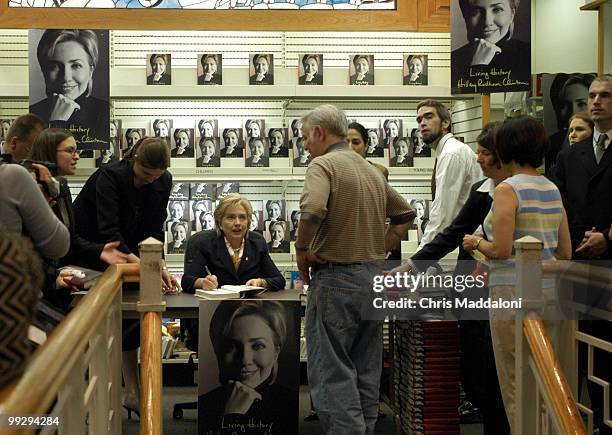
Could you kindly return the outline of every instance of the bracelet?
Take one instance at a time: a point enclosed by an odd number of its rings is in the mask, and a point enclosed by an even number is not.
[[[480,242],[484,239],[481,238],[478,238],[478,240],[476,244],[474,249],[477,250],[478,250]]]

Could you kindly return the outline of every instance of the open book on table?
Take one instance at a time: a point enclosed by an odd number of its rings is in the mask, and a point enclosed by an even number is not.
[[[196,289],[195,294],[198,297],[206,299],[229,299],[248,298],[256,296],[265,291],[265,288],[257,286],[237,285],[225,285],[218,289],[210,290]]]

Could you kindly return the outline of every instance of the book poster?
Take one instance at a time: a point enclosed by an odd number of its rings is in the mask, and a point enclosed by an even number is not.
[[[12,123],[12,119],[0,119],[0,146],[2,150],[2,153],[4,153],[4,144],[7,139],[8,135],[8,132]]]
[[[249,85],[274,85],[274,55],[269,53],[267,54],[258,54],[250,55],[249,70]]]
[[[413,222],[411,229],[417,229],[417,238],[419,245],[424,232],[427,225],[429,221],[429,217],[430,201],[426,200],[418,199],[420,200],[411,200],[410,203],[411,206],[415,211],[416,216]]]
[[[412,144],[414,151],[414,157],[431,157],[431,148],[424,143],[422,135],[419,128],[412,128],[410,131],[410,140]]]
[[[243,139],[242,128],[238,127],[223,128],[222,137],[223,141],[221,144],[221,157],[228,158],[243,158]]]
[[[451,93],[457,94],[493,93],[525,91],[530,89],[531,73],[531,0],[518,1],[512,0],[481,0],[477,2],[466,0],[451,0]]]
[[[389,159],[389,167],[410,167],[414,166],[414,149],[411,142],[409,138],[397,137],[390,148]]]
[[[170,154],[172,158],[194,158],[194,128],[176,128],[172,130],[172,139],[170,147]]]
[[[167,222],[166,247],[166,254],[183,254],[185,251],[187,242],[190,236],[190,227],[189,222],[182,221]]]
[[[349,68],[349,75],[350,73],[349,81],[350,85],[375,85],[374,72],[374,55],[362,54],[350,55]]]
[[[222,85],[222,53],[207,53],[198,55],[197,72],[197,81],[198,85]]]
[[[420,54],[413,54],[409,55],[404,55],[403,60],[403,85],[428,85],[428,55]]]
[[[181,182],[173,182],[169,198],[172,200],[186,200],[190,199],[190,187],[189,183]]]
[[[556,157],[560,151],[569,146],[569,132],[570,118],[577,113],[584,112],[588,113],[588,90],[597,73],[558,73],[556,74],[542,74],[543,111],[543,123],[549,138],[549,147],[546,151],[545,160],[545,165],[547,172],[556,161]]]
[[[270,146],[270,151],[269,153],[271,158],[284,157],[288,157],[288,128],[269,128],[267,136],[269,140]]]
[[[201,137],[199,141],[196,157],[196,167],[220,167],[220,156],[221,152],[218,138],[214,137]]]
[[[147,55],[146,76],[146,81],[147,85],[172,85],[171,72],[171,53],[155,53]]]
[[[245,167],[269,167],[269,150],[270,148],[268,138],[253,137],[247,138],[246,156]]]
[[[35,29],[29,31],[29,111],[37,115],[51,127],[63,128],[72,132],[79,148],[83,150],[109,150],[109,34],[108,30]]]
[[[204,230],[213,230],[215,225],[214,216],[215,205],[214,201],[206,199],[198,199],[190,201],[190,226],[192,232],[198,232]]]
[[[298,81],[299,85],[323,85],[323,54],[305,54],[299,55],[298,74]]]
[[[138,141],[146,136],[146,128],[124,128],[123,131],[124,140],[122,150],[121,148],[122,158]]]
[[[255,435],[285,435],[298,433],[299,375],[299,328],[300,310],[299,301],[252,300],[200,300],[199,319],[199,365],[207,370],[199,369],[198,414],[198,435],[230,435],[234,434]]]
[[[239,193],[240,182],[223,182],[225,183],[220,183],[216,185],[215,196],[219,200],[231,193]]]
[[[287,222],[279,220],[277,221],[266,221],[263,236],[267,243],[269,253],[290,253],[290,234]]]

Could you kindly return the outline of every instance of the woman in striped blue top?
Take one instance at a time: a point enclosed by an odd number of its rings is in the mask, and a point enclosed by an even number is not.
[[[486,233],[491,236],[488,241],[474,235],[465,235],[463,245],[467,251],[478,250],[491,260],[489,282],[491,299],[516,300],[516,282],[514,241],[525,236],[532,236],[543,242],[543,261],[571,258],[571,244],[567,218],[559,191],[556,186],[535,169],[541,165],[548,140],[544,128],[540,122],[530,117],[520,117],[505,121],[498,129],[495,135],[495,148],[500,160],[511,176],[496,187],[492,208],[484,223]],[[515,426],[514,373],[514,320],[498,320],[512,318],[513,311],[492,310],[490,325],[499,381],[512,433],[518,433]],[[546,300],[553,298],[554,280],[542,280],[542,292]],[[554,324],[546,324],[554,329]]]

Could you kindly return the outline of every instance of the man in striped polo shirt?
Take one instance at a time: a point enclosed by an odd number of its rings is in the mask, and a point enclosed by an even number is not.
[[[350,148],[346,142],[347,122],[344,113],[333,105],[321,105],[302,117],[303,124],[301,128],[305,146],[313,158],[306,172],[303,192],[300,199],[300,219],[296,244],[297,264],[305,283],[310,283],[305,323],[308,348],[308,378],[314,405],[326,434],[372,434],[377,417],[382,354],[382,329],[380,321],[365,318],[362,314],[373,295],[373,277],[379,273],[388,248],[398,241],[414,218],[414,213],[405,199],[386,182],[383,174]],[[385,230],[385,219],[390,217],[390,226]]]

